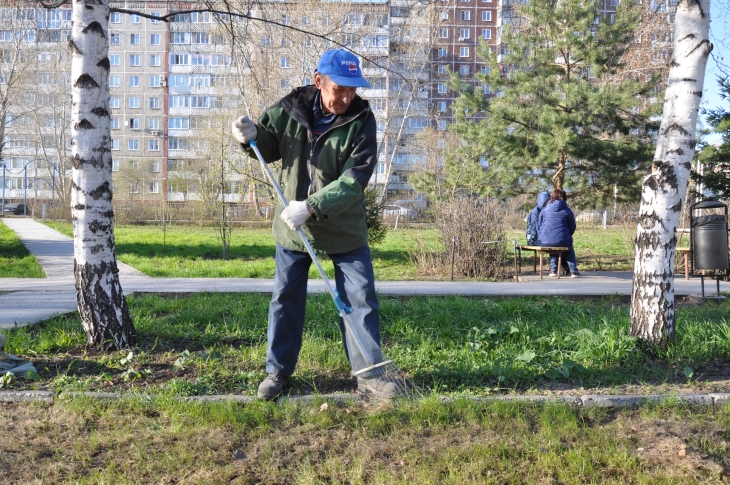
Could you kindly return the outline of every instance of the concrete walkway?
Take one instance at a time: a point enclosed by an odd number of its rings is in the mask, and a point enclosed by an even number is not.
[[[29,218],[5,218],[0,220],[16,232],[31,253],[35,255],[49,277],[45,279],[27,278],[0,278],[0,329],[38,322],[57,315],[77,310],[73,272],[73,240]],[[542,295],[580,296],[631,295],[632,275],[628,272],[584,272],[581,278],[545,278],[541,281],[537,276],[527,275],[520,283],[507,282],[376,281],[376,286],[380,294],[402,296],[425,295],[456,295],[488,297]],[[272,293],[273,279],[217,278],[152,278],[118,261],[122,289],[128,294],[134,292],[168,292],[177,293],[200,292],[241,292]],[[701,290],[699,277],[685,280],[682,276],[675,278],[675,293],[678,298],[689,295],[699,295]],[[309,293],[326,291],[322,280],[309,280]],[[706,296],[716,294],[715,281],[705,281]],[[720,291],[730,292],[730,283],[720,282]]]

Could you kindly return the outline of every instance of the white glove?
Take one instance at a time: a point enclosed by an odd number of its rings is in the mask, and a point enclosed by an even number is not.
[[[257,129],[255,124],[246,116],[242,116],[241,118],[235,120],[232,124],[232,132],[237,141],[241,143],[247,144],[251,141],[256,139],[257,135]]]
[[[309,211],[307,201],[291,201],[287,207],[282,212],[280,217],[292,230],[296,230],[310,218],[312,214]]]

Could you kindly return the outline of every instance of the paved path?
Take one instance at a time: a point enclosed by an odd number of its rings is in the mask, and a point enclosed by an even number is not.
[[[1,218],[0,223],[4,223],[16,232],[31,253],[35,255],[49,277],[45,279],[25,278],[0,278],[0,329],[45,320],[53,315],[71,312],[77,310],[73,274],[73,243],[71,239],[29,218]],[[401,296],[424,295],[460,295],[489,297],[535,295],[585,296],[618,295],[627,296],[631,294],[632,276],[630,272],[584,272],[581,278],[545,278],[541,280],[536,276],[529,275],[520,283],[504,282],[377,281],[376,286],[380,294]],[[140,292],[245,292],[272,293],[273,279],[217,278],[151,278],[119,261],[121,285],[125,293]],[[701,290],[699,277],[688,280],[678,276],[675,280],[675,292],[676,296],[699,295]],[[308,292],[323,292],[326,288],[321,280],[310,280]],[[716,292],[715,282],[706,281],[706,296]],[[730,292],[730,283],[720,282],[721,291]]]

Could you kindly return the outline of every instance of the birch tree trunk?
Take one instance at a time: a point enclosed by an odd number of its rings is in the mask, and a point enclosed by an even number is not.
[[[74,268],[78,306],[89,345],[110,349],[119,349],[136,344],[136,332],[130,316],[118,277],[112,221],[113,214],[111,173],[109,95],[108,81],[109,67],[107,34],[109,13],[108,0],[74,0],[73,9],[71,82],[72,86],[72,216],[74,231]]]
[[[641,204],[637,232],[631,311],[631,334],[645,341],[661,345],[674,338],[675,325],[674,265],[676,241],[676,230],[684,197],[686,192],[696,143],[695,132],[707,61],[712,45],[709,41],[710,0],[680,0],[676,13],[673,53],[657,146],[651,173],[643,180]]]

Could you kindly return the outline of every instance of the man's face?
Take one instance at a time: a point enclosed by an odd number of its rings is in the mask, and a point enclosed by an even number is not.
[[[326,111],[339,115],[345,113],[355,96],[357,87],[347,87],[339,86],[327,77],[315,72],[314,77],[315,85],[320,91],[322,104]]]

